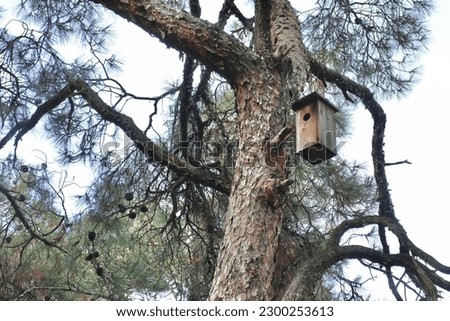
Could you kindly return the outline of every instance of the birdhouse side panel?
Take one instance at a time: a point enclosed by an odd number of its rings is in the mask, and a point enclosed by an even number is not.
[[[296,151],[299,152],[319,142],[318,121],[317,105],[313,103],[305,106],[299,110],[296,111]]]
[[[318,116],[319,114],[318,121],[318,142],[331,151],[335,152],[336,142],[336,134],[335,115],[335,111],[322,102],[318,102]]]

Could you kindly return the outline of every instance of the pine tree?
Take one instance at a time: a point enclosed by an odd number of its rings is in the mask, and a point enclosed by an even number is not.
[[[224,0],[215,22],[203,21],[200,1],[114,0],[20,1],[21,22],[8,21],[0,34],[1,124],[0,149],[11,151],[2,168],[2,207],[9,209],[2,214],[3,245],[7,243],[15,219],[32,241],[61,256],[77,260],[70,248],[76,239],[82,242],[76,266],[91,265],[92,282],[82,282],[65,288],[109,299],[129,298],[134,295],[172,296],[190,300],[267,300],[366,299],[359,276],[347,277],[347,263],[355,259],[370,271],[377,271],[387,276],[389,288],[397,300],[406,299],[403,289],[420,299],[435,300],[450,284],[441,274],[448,274],[450,269],[414,245],[396,217],[385,172],[384,137],[386,117],[378,98],[406,94],[417,78],[416,57],[427,41],[426,20],[433,6],[429,1],[381,1],[359,2],[318,0],[311,10],[295,9],[289,0],[253,0],[253,17],[246,17],[234,0]],[[300,161],[293,151],[292,103],[313,90],[324,92],[329,99],[344,107],[338,118],[338,133],[344,138],[353,108],[361,103],[373,117],[373,178],[360,165],[336,157],[314,167]],[[108,14],[125,19],[180,53],[183,64],[182,78],[157,96],[133,94],[120,80],[119,62],[109,48],[114,22]],[[49,140],[59,157],[30,172],[35,176],[28,194],[46,190],[42,204],[61,219],[56,223],[34,215],[35,207],[19,204],[7,174],[20,175],[40,166],[24,164],[17,151],[32,131]],[[76,183],[64,174],[76,165],[93,176],[79,194],[76,210],[66,208],[68,188]],[[153,108],[144,117],[132,117],[130,110],[135,102],[149,102]],[[171,106],[164,132],[154,122],[164,102]],[[77,59],[69,60],[60,48],[69,42],[81,51]],[[70,224],[75,224],[65,244],[50,241]],[[398,241],[400,250],[394,252],[387,237],[388,229]],[[96,280],[102,284],[96,295],[86,289]],[[46,172],[57,172],[65,178],[58,184]],[[367,243],[352,241],[357,234],[363,234]],[[153,77],[145,74],[142,81]]]

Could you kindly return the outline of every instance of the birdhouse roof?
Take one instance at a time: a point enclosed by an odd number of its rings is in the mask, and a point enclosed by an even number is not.
[[[296,111],[307,105],[319,100],[321,101],[329,107],[336,112],[340,111],[328,100],[316,92],[312,92],[312,93],[296,101],[292,104],[292,108],[295,112]]]

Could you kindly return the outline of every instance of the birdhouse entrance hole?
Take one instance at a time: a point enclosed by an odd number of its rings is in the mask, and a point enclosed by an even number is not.
[[[311,115],[310,113],[306,113],[303,117],[304,122],[305,121],[308,121],[310,119]]]

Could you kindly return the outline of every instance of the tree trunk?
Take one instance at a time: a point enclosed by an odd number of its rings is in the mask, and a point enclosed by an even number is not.
[[[237,104],[239,144],[234,175],[230,193],[230,200],[224,227],[225,231],[212,286],[210,298],[214,300],[267,300],[280,296],[273,293],[276,264],[276,255],[280,256],[284,253],[277,253],[282,221],[286,179],[285,175],[286,155],[273,139],[280,130],[287,125],[286,116],[292,102],[304,88],[308,78],[309,69],[297,17],[288,0],[255,0],[255,14],[254,51],[227,34],[197,18],[180,11],[175,10],[156,0],[137,0],[132,2],[125,0],[90,0],[102,5],[134,23],[166,44],[194,57],[228,80],[235,90]],[[221,185],[212,188],[229,191]]]
[[[279,75],[273,75],[266,71],[264,79],[262,74],[247,75],[252,82],[243,79],[238,85],[236,95],[238,107],[239,129],[239,145],[237,153],[236,168],[232,188],[228,212],[225,224],[225,232],[211,293],[211,299],[216,300],[236,299],[241,300],[264,300],[269,298],[274,270],[274,258],[277,248],[283,212],[277,187],[284,178],[284,166],[282,162],[270,165],[270,149],[269,144],[271,129],[281,127],[280,106]]]
[[[237,154],[236,168],[231,191],[230,202],[225,223],[225,232],[210,296],[211,300],[269,300],[277,296],[274,292],[275,259],[278,249],[285,199],[284,191],[286,156],[281,146],[273,145],[273,138],[287,123],[286,114],[291,104],[292,94],[302,90],[308,70],[300,37],[300,31],[294,11],[287,1],[282,0],[272,1],[263,0],[255,3],[256,10],[255,47],[261,58],[259,67],[235,81],[239,131],[239,146]],[[289,83],[288,78],[295,81]]]

